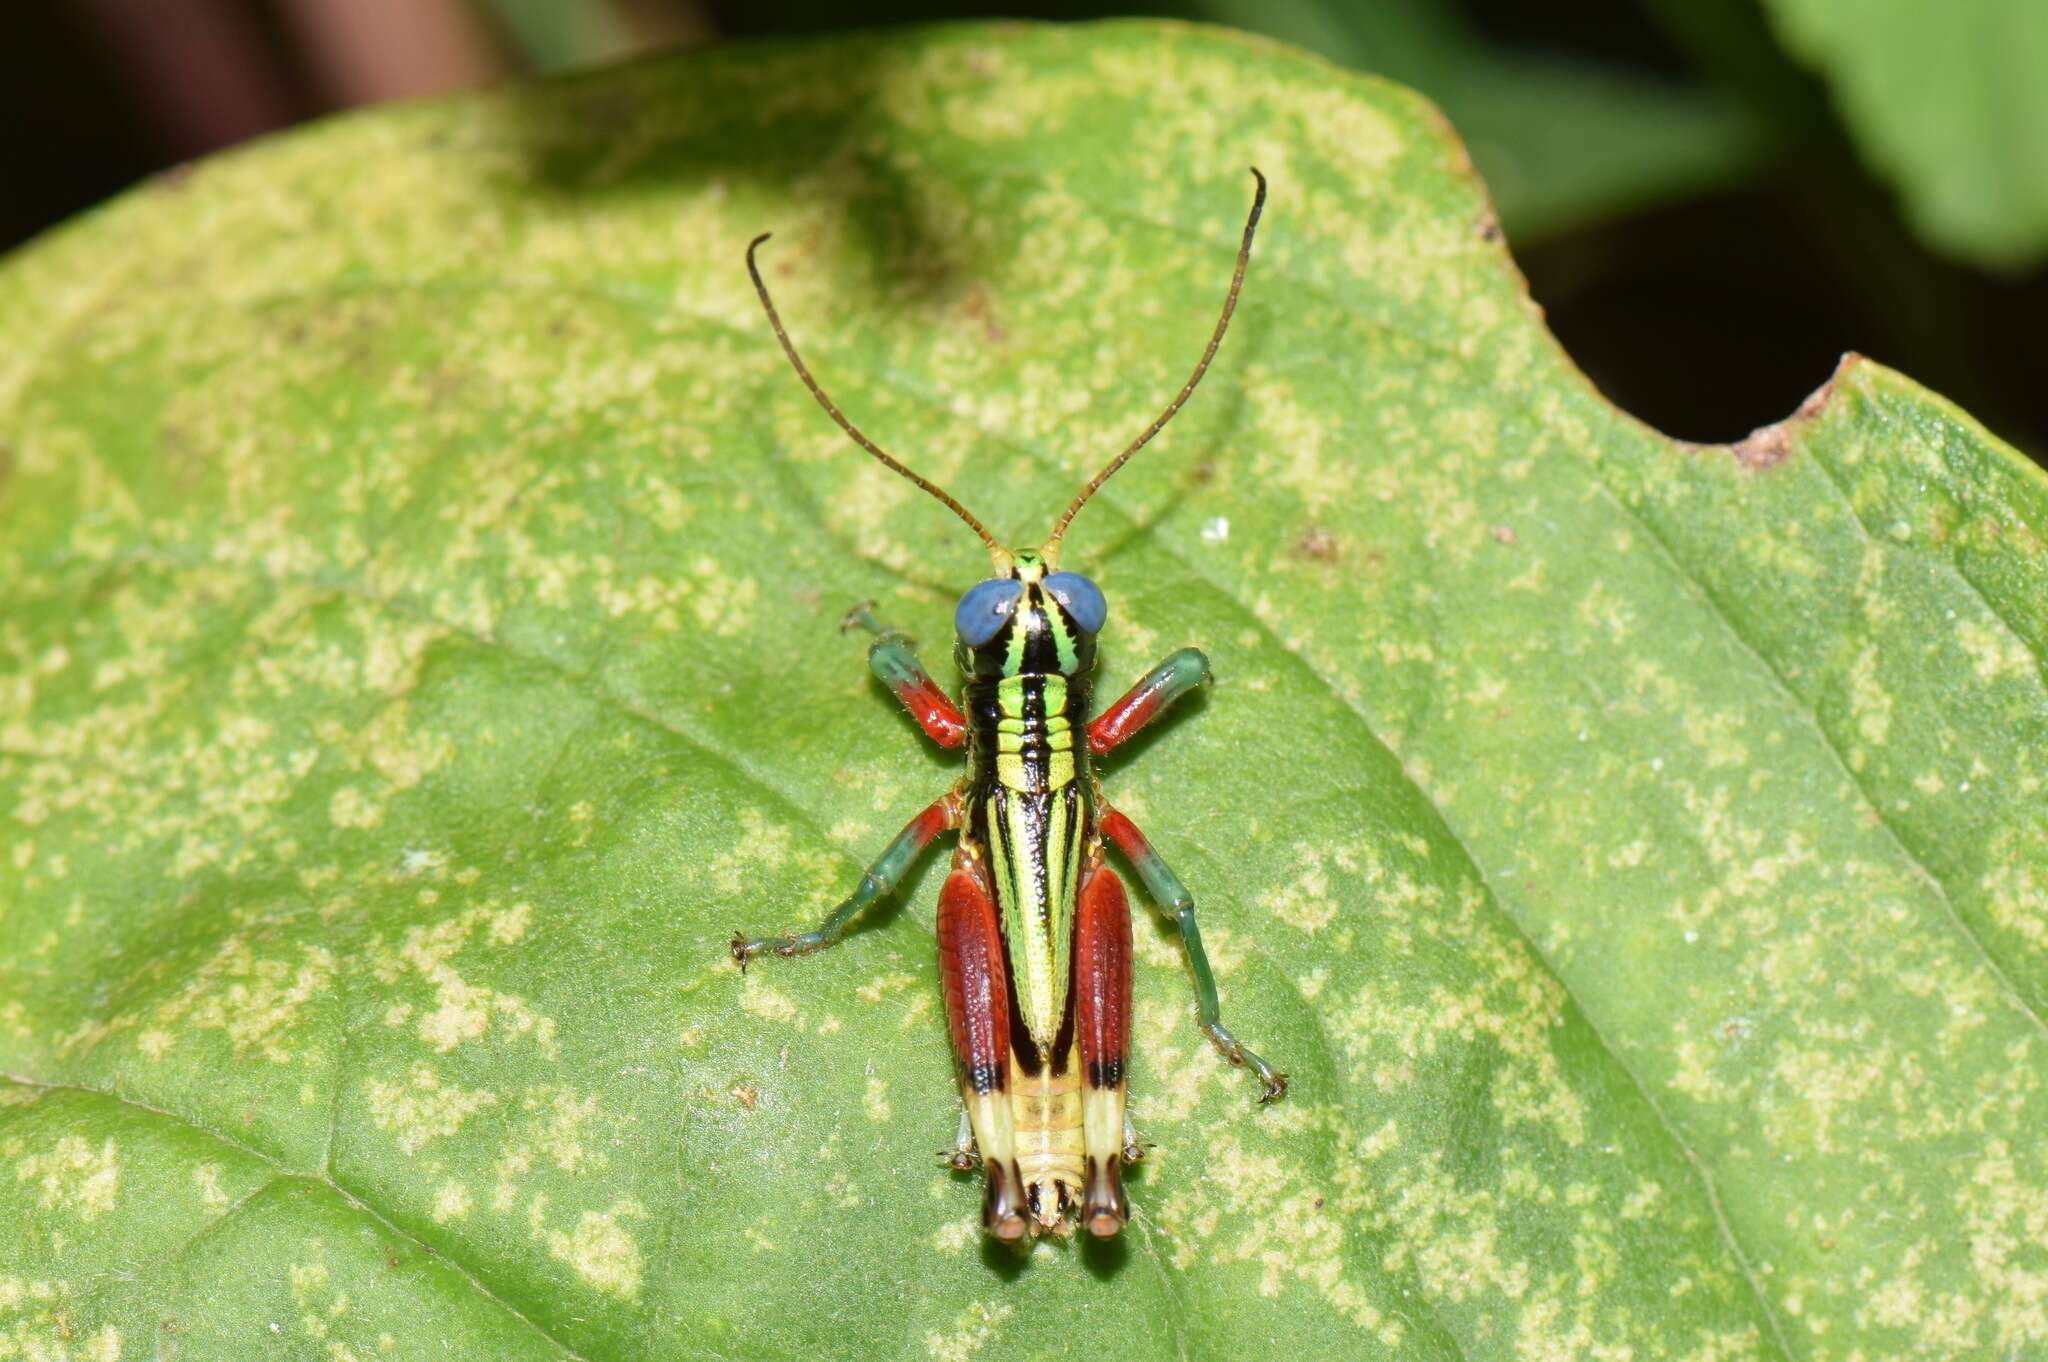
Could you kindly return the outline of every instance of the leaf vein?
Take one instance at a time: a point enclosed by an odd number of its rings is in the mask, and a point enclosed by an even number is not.
[[[527,1313],[483,1282],[476,1272],[441,1248],[435,1247],[391,1220],[363,1197],[323,1172],[293,1170],[272,1154],[193,1119],[113,1089],[72,1082],[43,1080],[6,1072],[0,1078],[19,1086],[46,1091],[72,1092],[111,1102],[194,1132],[258,1162],[272,1170],[273,1177],[229,1210],[239,1209],[284,1178],[302,1179],[326,1187],[351,1207],[393,1235],[448,1264],[481,1297],[503,1311],[574,1362],[589,1362],[584,1356],[561,1341]],[[206,1227],[201,1236],[218,1226],[225,1214]]]

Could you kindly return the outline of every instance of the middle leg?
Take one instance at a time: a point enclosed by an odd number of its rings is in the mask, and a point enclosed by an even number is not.
[[[1097,716],[1089,725],[1088,736],[1092,750],[1098,755],[1107,754],[1136,735],[1179,699],[1208,682],[1211,676],[1208,660],[1199,649],[1189,647],[1178,650],[1145,675],[1127,693]]]
[[[735,935],[728,948],[743,972],[750,958],[771,951],[784,958],[812,953],[838,943],[853,918],[869,904],[893,890],[919,856],[941,832],[959,829],[962,819],[961,803],[957,792],[950,791],[911,820],[862,876],[853,893],[835,907],[817,929],[796,935],[755,938]]]

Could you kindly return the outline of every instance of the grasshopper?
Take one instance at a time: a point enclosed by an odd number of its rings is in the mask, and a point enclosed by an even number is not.
[[[1194,898],[1131,820],[1104,800],[1093,766],[1211,676],[1207,658],[1193,646],[1173,653],[1094,719],[1088,718],[1096,642],[1108,613],[1102,591],[1084,576],[1057,568],[1060,544],[1072,520],[1097,490],[1164,427],[1190,397],[1218,351],[1238,300],[1266,193],[1265,177],[1252,169],[1257,187],[1220,317],[1192,375],[1156,420],[1079,490],[1038,550],[1007,549],[954,497],[886,452],[853,425],[813,377],[783,325],[756,262],[765,233],[747,247],[747,270],[775,335],[802,384],[842,431],[869,454],[944,504],[981,538],[992,559],[992,574],[962,595],[955,612],[955,658],[966,679],[957,704],[926,673],[908,636],[881,624],[864,604],[845,623],[870,631],[869,664],[936,744],[966,750],[968,770],[952,788],[914,817],[817,928],[797,935],[733,939],[729,950],[742,969],[756,955],[803,956],[839,942],[855,915],[896,888],[921,853],[944,831],[958,834],[952,865],[938,898],[938,957],[964,1109],[952,1166],[984,1169],[983,1224],[1000,1241],[1071,1231],[1073,1213],[1096,1237],[1114,1237],[1130,1217],[1119,1169],[1142,1153],[1124,1106],[1131,1009],[1132,928],[1124,886],[1105,858],[1105,842],[1121,852],[1157,906],[1172,916],[1189,963],[1200,1029],[1231,1064],[1252,1069],[1264,1103],[1284,1094],[1287,1077],[1238,1041],[1220,1021],[1217,986],[1198,929]]]

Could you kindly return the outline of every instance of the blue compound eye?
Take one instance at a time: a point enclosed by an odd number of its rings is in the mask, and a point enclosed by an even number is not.
[[[1059,603],[1080,629],[1091,635],[1099,633],[1106,619],[1106,601],[1100,590],[1093,582],[1077,573],[1057,572],[1046,577],[1042,585]]]
[[[1012,615],[1023,590],[1022,583],[1013,579],[991,579],[977,584],[962,597],[956,610],[956,632],[961,641],[969,647],[979,647],[989,642]]]

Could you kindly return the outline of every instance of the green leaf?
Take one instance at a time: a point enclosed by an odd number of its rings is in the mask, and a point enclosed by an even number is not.
[[[0,1346],[27,1357],[1801,1357],[2028,1355],[2048,1344],[2042,1006],[2048,999],[2042,478],[1967,418],[1899,376],[1852,361],[1803,413],[1733,449],[1679,446],[1611,409],[1542,331],[1456,143],[1416,96],[1265,44],[1205,30],[1132,24],[1072,29],[981,27],[723,51],[325,124],[140,190],[0,268],[0,812]],[[1235,329],[1188,410],[1077,520],[1066,558],[1109,592],[1105,689],[1191,641],[1209,650],[1219,684],[1104,776],[1199,898],[1232,1025],[1294,1076],[1273,1108],[1199,1039],[1171,933],[1140,929],[1133,1104],[1155,1153],[1132,1177],[1136,1221],[1118,1244],[985,1245],[972,1183],[940,1168],[957,1114],[929,936],[934,865],[833,952],[735,971],[726,938],[814,922],[899,823],[952,779],[834,627],[859,598],[942,647],[953,598],[985,568],[952,518],[844,443],[783,366],[740,267],[750,236],[819,375],[868,429],[1025,542],[1181,381],[1215,316],[1249,189],[1250,162],[1274,187]]]
[[[479,0],[478,8],[498,25],[531,69],[553,71],[621,58],[634,52],[639,45],[632,27],[609,0]]]
[[[1788,50],[1827,79],[1847,128],[1872,167],[1898,187],[1913,225],[1930,243],[1953,255],[1987,265],[2019,268],[2048,256],[2048,89],[2041,77],[2048,64],[2048,7],[1983,0],[1939,6],[1901,0],[1768,0],[1765,7]]]

